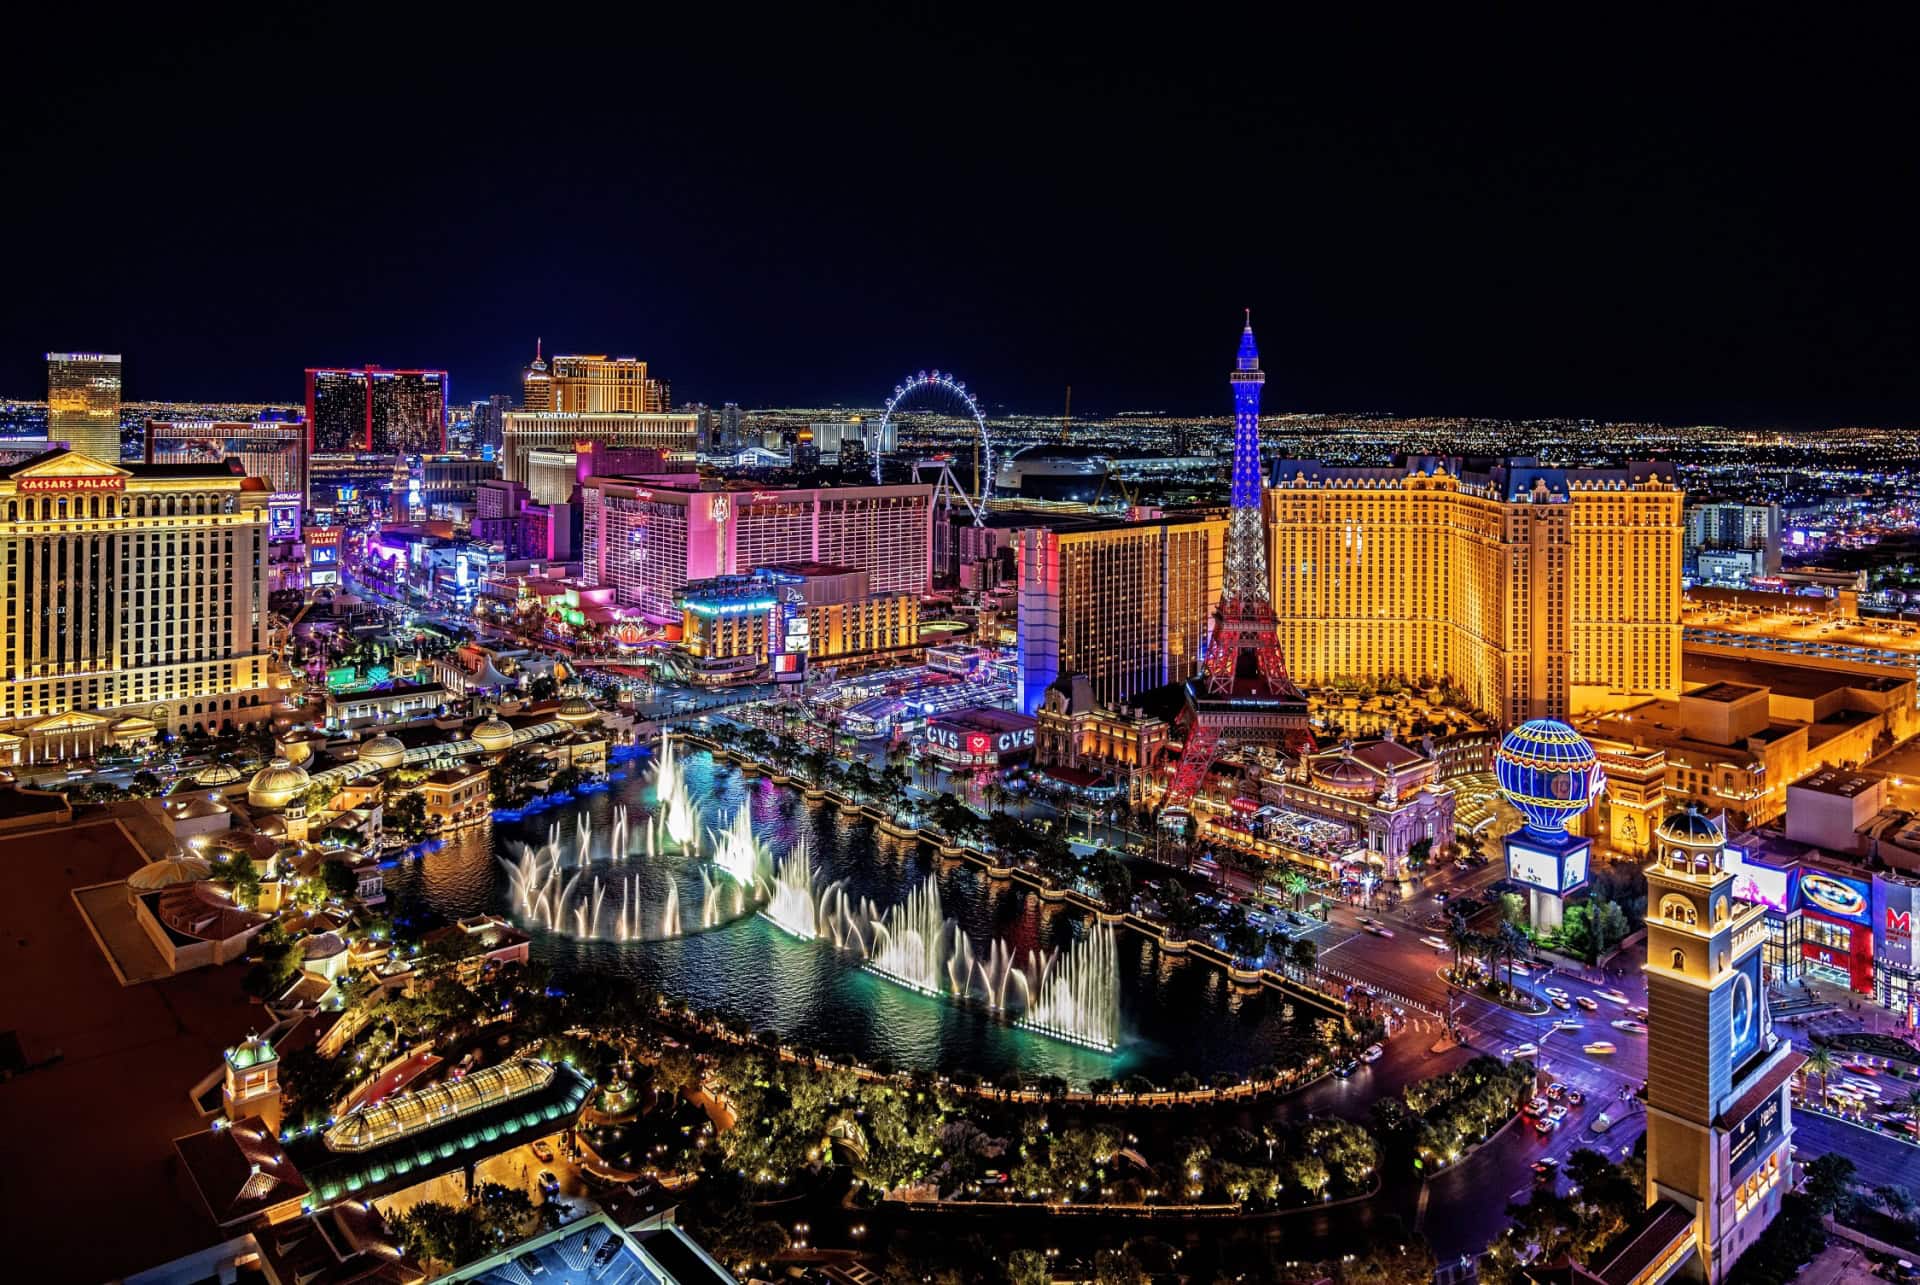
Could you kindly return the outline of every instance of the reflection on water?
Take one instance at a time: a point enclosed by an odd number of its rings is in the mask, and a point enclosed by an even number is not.
[[[1162,953],[1137,932],[1118,932],[1122,1047],[1110,1055],[1015,1029],[980,1006],[922,996],[864,971],[824,943],[796,941],[756,915],[710,932],[665,941],[621,942],[582,940],[533,928],[536,954],[562,975],[583,970],[626,976],[665,995],[733,1013],[803,1046],[902,1066],[973,1071],[989,1078],[1011,1069],[1063,1076],[1075,1082],[1140,1073],[1164,1083],[1177,1073],[1241,1072],[1265,1062],[1282,1062],[1289,1043],[1309,1036],[1307,1020],[1295,1020],[1278,994],[1235,990],[1220,968]],[[961,861],[942,860],[926,845],[881,834],[874,824],[714,761],[704,752],[687,755],[680,764],[703,830],[721,828],[743,803],[750,809],[754,830],[778,860],[804,835],[810,836],[815,870],[884,909],[932,874],[938,878],[943,912],[956,920],[981,958],[996,937],[1019,954],[1068,946],[1086,929],[1085,917],[1072,908],[1048,903]],[[397,914],[410,917],[428,910],[446,919],[483,912],[511,914],[507,876],[492,854],[494,843],[543,843],[553,822],[570,835],[584,811],[596,835],[608,834],[615,805],[628,805],[636,831],[653,800],[643,771],[630,769],[611,789],[516,822],[454,836],[442,849],[388,870],[387,888]],[[678,879],[682,904],[699,904],[699,865],[676,857],[636,858],[620,863],[595,862],[610,876],[644,866],[651,879]]]

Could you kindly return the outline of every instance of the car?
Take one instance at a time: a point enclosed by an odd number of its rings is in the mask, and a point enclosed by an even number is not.
[[[604,1269],[619,1255],[623,1243],[620,1237],[615,1235],[610,1235],[595,1254],[592,1261],[593,1269]]]
[[[1881,1074],[1879,1069],[1863,1063],[1854,1062],[1845,1064],[1843,1069],[1848,1072],[1874,1077]]]
[[[557,1177],[549,1170],[542,1170],[538,1177],[538,1183],[542,1190],[549,1192],[556,1191],[559,1185]]]
[[[1536,1095],[1526,1104],[1525,1111],[1527,1115],[1538,1116],[1548,1111],[1550,1103],[1544,1096]]]
[[[1623,993],[1614,988],[1597,991],[1599,997],[1613,1003],[1624,1006],[1630,1003],[1629,998]]]
[[[1420,939],[1421,943],[1429,946],[1437,950],[1444,951],[1450,949],[1446,942],[1434,936],[1429,935]]]
[[[1554,1006],[1565,1011],[1571,1011],[1573,1006],[1567,996],[1562,994],[1552,996],[1551,1001]]]
[[[1563,1122],[1568,1117],[1569,1109],[1565,1104],[1556,1104],[1549,1109],[1548,1118],[1557,1125]]]
[[[545,1267],[539,1256],[531,1252],[527,1252],[519,1255],[515,1260],[516,1265],[529,1277],[538,1277],[544,1273]]]
[[[1551,1082],[1546,1090],[1546,1095],[1549,1099],[1557,1101],[1561,1098],[1565,1091],[1566,1086],[1560,1082]]]
[[[1615,1045],[1606,1041],[1596,1041],[1584,1045],[1584,1051],[1591,1055],[1610,1055],[1616,1051]]]
[[[1629,1016],[1643,1022],[1649,1019],[1649,1010],[1643,1006],[1630,1006],[1627,1010]]]
[[[554,1159],[554,1154],[550,1145],[543,1140],[536,1140],[531,1144],[530,1149],[536,1158],[544,1164],[551,1164]]]
[[[1443,890],[1435,893],[1435,899],[1438,904],[1446,904],[1450,899],[1450,894]]]
[[[1367,1063],[1377,1062],[1383,1054],[1383,1046],[1376,1043],[1369,1046],[1361,1055],[1361,1060]]]
[[[1580,1106],[1584,1101],[1584,1093],[1578,1089],[1573,1087],[1569,1087],[1566,1092],[1565,1099],[1568,1103],[1574,1106]]]
[[[1522,977],[1529,977],[1531,974],[1531,970],[1526,964],[1516,961],[1512,961],[1509,966],[1511,972],[1515,975]]]
[[[1577,1032],[1583,1029],[1583,1023],[1577,1019],[1565,1018],[1553,1023],[1551,1030],[1557,1033],[1566,1033]]]
[[[1587,996],[1576,996],[1575,1001],[1582,1010],[1591,1012],[1597,1010],[1599,1006],[1597,1001]]]
[[[1545,1137],[1550,1135],[1558,1126],[1549,1116],[1544,1115],[1536,1119],[1534,1127],[1540,1136]]]
[[[1367,931],[1377,937],[1390,939],[1394,937],[1394,933],[1389,929],[1377,923],[1369,926]]]
[[[1530,1042],[1515,1046],[1507,1051],[1507,1058],[1512,1059],[1534,1058],[1538,1056],[1538,1046]]]
[[[1342,1078],[1351,1077],[1357,1070],[1360,1064],[1355,1060],[1350,1058],[1341,1062],[1334,1068],[1336,1074]]]
[[[1569,997],[1569,992],[1562,988],[1549,986],[1543,988],[1543,992],[1550,997],[1557,999],[1564,999]]]
[[[1535,1174],[1542,1180],[1550,1180],[1556,1175],[1559,1163],[1554,1157],[1544,1157],[1534,1163],[1532,1168]]]
[[[1632,1033],[1644,1035],[1648,1029],[1644,1023],[1634,1019],[1615,1019],[1610,1023],[1614,1028]]]

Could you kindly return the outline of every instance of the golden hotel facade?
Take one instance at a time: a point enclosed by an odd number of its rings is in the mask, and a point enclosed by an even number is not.
[[[16,764],[76,758],[196,726],[210,731],[269,718],[277,694],[270,685],[266,572],[267,484],[219,464],[113,464],[73,451],[53,450],[0,471],[0,575],[5,575],[5,626],[0,632],[0,763]]]
[[[1483,461],[1448,457],[1405,457],[1390,467],[1345,467],[1304,460],[1277,461],[1266,498],[1273,597],[1289,667],[1295,680],[1310,686],[1396,677],[1450,681],[1475,706],[1506,724],[1678,697],[1681,684],[1680,574],[1684,493],[1665,464],[1635,463],[1612,469],[1558,469],[1521,457]]]

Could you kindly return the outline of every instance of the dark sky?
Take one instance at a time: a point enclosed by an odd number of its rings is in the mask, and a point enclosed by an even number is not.
[[[512,388],[538,334],[552,350],[637,353],[673,381],[676,398],[761,404],[875,401],[908,370],[953,369],[998,407],[1050,411],[1071,381],[1077,408],[1222,411],[1240,307],[1252,306],[1269,375],[1267,408],[1615,417],[1795,424],[1920,423],[1915,114],[1905,40],[1869,29],[1677,32],[1669,19],[1590,10],[1610,28],[1412,29],[1380,12],[1350,32],[1249,19],[1253,6],[1111,6],[1037,20],[1023,10],[700,6],[699,20],[628,5],[617,20],[580,7],[520,6],[497,28],[474,5],[433,20],[317,4],[302,15],[207,19],[174,5],[133,21],[72,7],[13,26],[0,91],[8,178],[0,393],[41,396],[48,348],[123,350],[130,397],[297,399],[307,364],[445,365],[459,401]]]

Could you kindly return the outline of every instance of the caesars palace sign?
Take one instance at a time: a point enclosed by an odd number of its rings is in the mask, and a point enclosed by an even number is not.
[[[38,492],[123,492],[126,480],[123,475],[113,475],[32,477],[23,477],[16,480],[16,490],[21,493]]]

